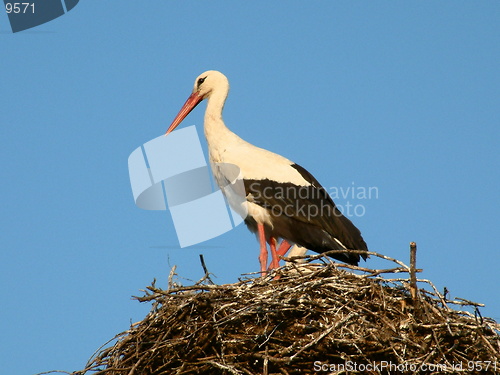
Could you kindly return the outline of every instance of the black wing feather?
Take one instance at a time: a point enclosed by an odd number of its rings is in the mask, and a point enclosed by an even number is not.
[[[266,208],[273,218],[273,228],[266,228],[270,236],[283,238],[319,253],[331,250],[341,250],[345,248],[353,250],[368,250],[359,230],[340,212],[327,192],[309,172],[297,164],[290,165],[297,170],[310,185],[301,187],[291,183],[281,183],[267,179],[259,180],[244,180],[247,197],[252,202]],[[347,252],[331,256],[346,263],[357,265],[360,259],[360,255]],[[252,230],[256,228],[255,220],[247,217],[246,222]],[[362,254],[363,260],[368,257]]]

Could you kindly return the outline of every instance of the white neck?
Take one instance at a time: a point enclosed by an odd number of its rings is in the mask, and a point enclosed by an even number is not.
[[[214,90],[210,96],[209,96],[206,110],[204,118],[204,130],[208,145],[211,152],[218,150],[232,140],[240,139],[236,135],[227,128],[222,118],[222,112],[226,98],[228,93],[228,89],[220,89],[218,90]]]
[[[216,122],[220,122],[224,126],[222,119],[222,112],[224,105],[228,92],[227,90],[216,90],[209,96],[206,110],[205,115],[205,129],[209,123],[210,124]]]

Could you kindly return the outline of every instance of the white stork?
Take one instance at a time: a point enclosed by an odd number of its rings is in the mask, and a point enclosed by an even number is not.
[[[279,255],[284,256],[293,243],[319,253],[331,250],[346,250],[346,252],[333,255],[335,259],[357,266],[361,256],[348,250],[358,250],[367,251],[367,246],[358,229],[338,210],[330,196],[314,177],[305,169],[284,157],[248,143],[227,128],[222,118],[222,112],[229,90],[229,80],[219,71],[207,71],[196,78],[193,91],[167,130],[166,135],[173,131],[194,108],[204,99],[208,99],[204,120],[204,130],[208,145],[210,162],[215,177],[220,187],[224,186],[234,177],[224,176],[224,169],[215,167],[221,163],[238,166],[245,189],[245,223],[252,232],[257,232],[260,245],[259,260],[262,274],[266,275],[268,255],[266,242],[269,244],[272,256],[271,269],[279,266]],[[283,240],[277,251],[276,246],[279,239]],[[361,255],[366,261],[367,255]]]

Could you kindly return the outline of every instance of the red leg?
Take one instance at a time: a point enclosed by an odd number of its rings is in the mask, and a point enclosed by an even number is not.
[[[270,264],[269,270],[274,269],[279,267],[279,258],[276,249],[276,239],[273,237],[272,236],[269,243],[271,251],[272,259],[271,266]]]
[[[281,256],[285,256],[285,255],[291,247],[291,244],[287,243],[289,242],[285,240],[283,240],[279,247],[277,251],[277,255]]]
[[[267,274],[267,267],[268,253],[266,243],[264,228],[264,224],[258,223],[258,231],[260,247],[260,251],[259,260],[261,268],[261,275],[264,276]]]

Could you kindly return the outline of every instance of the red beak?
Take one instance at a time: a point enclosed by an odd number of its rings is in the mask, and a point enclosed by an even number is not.
[[[203,96],[199,96],[197,92],[192,93],[184,104],[179,112],[167,130],[165,135],[167,135],[175,129],[193,109],[203,100]]]

